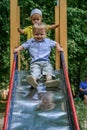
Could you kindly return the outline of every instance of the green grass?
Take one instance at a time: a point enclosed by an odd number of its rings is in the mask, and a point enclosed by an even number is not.
[[[77,113],[78,119],[80,126],[80,130],[87,130],[87,105],[84,104],[83,100],[79,99],[81,98],[77,98],[75,99],[74,100],[75,104]]]
[[[6,104],[7,103],[0,103],[0,113],[1,113],[5,112]]]

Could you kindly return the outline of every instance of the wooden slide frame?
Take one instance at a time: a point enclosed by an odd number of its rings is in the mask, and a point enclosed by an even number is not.
[[[55,5],[55,23],[58,24],[59,24],[59,28],[55,29],[55,40],[60,43],[60,45],[64,48],[64,52],[65,60],[68,68],[67,55],[67,15],[66,0],[58,0],[58,3],[56,7]],[[15,47],[20,45],[20,35],[17,30],[18,27],[20,27],[20,7],[18,5],[18,0],[10,0],[10,73],[12,69],[13,57],[13,52]],[[56,49],[56,57],[55,68],[56,70],[60,69],[60,56],[58,52],[57,51]],[[20,70],[20,52],[18,55],[18,70]]]

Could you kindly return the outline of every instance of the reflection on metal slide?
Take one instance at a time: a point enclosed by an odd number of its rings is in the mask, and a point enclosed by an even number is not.
[[[54,88],[55,87],[49,88],[45,88],[47,87],[43,84],[45,83],[40,82],[36,89],[33,89],[28,83],[26,79],[27,75],[29,75],[29,72],[27,71],[21,71],[19,72],[16,68],[15,70],[16,66],[17,55],[15,54],[14,58],[12,74],[11,76],[9,93],[8,98],[6,109],[6,111],[4,119],[3,130],[80,130],[78,122],[74,105],[72,96],[70,93],[72,92],[68,89],[67,85],[69,85],[69,82],[66,74],[67,72],[67,70],[64,71],[64,66],[66,70],[66,68],[63,56],[63,53],[61,53],[61,68],[59,71],[55,71],[56,78],[59,78],[60,80],[60,84],[58,87]]]

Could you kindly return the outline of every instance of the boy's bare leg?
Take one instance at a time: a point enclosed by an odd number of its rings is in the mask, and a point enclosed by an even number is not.
[[[84,102],[87,106],[87,95],[84,95]]]

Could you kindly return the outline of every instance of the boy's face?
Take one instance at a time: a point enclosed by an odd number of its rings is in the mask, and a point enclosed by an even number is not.
[[[33,24],[38,23],[42,21],[42,16],[38,14],[33,14],[31,18],[32,24],[35,25]]]
[[[46,36],[46,29],[44,28],[38,28],[36,29],[37,28],[33,29],[33,34],[34,38],[38,41],[42,41]]]

